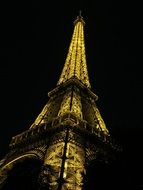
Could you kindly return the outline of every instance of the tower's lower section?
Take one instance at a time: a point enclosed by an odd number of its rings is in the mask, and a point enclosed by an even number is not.
[[[105,161],[111,156],[114,149],[110,140],[109,137],[105,136],[101,133],[89,129],[91,128],[85,121],[81,121],[74,117],[69,114],[68,116],[58,119],[51,123],[45,125],[43,124],[35,128],[29,130],[15,137],[11,143],[11,149],[9,153],[1,163],[0,168],[0,189],[5,190],[5,186],[9,180],[9,173],[17,170],[13,169],[14,167],[20,163],[25,163],[25,165],[21,164],[18,166],[28,168],[31,173],[29,176],[33,181],[35,180],[33,188],[34,189],[30,188],[30,190],[84,190],[84,184],[86,176],[86,170],[88,165],[94,160],[101,160]],[[28,160],[39,160],[31,167],[35,168],[37,163],[39,168],[37,175],[32,177],[33,173],[29,169]],[[13,181],[18,179],[20,177],[15,175],[16,177]],[[22,184],[27,183],[24,180]],[[23,190],[28,190],[28,187]],[[33,161],[30,163],[34,163]]]
[[[60,189],[64,190],[68,189],[69,190],[75,190],[73,189],[81,190],[83,185],[83,175],[85,171],[84,166],[84,152],[81,148],[76,146],[76,145],[69,143],[67,145],[66,158],[65,156],[64,164],[62,159],[61,150],[64,154],[64,143],[58,143],[48,148],[47,153],[43,170],[43,174],[46,176],[42,176],[42,182],[48,184],[50,190],[60,190]],[[53,152],[50,151],[52,150]]]

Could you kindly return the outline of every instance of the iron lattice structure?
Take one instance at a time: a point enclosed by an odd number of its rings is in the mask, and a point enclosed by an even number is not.
[[[84,39],[84,27],[85,23],[82,17],[78,16],[74,23],[74,30],[64,67],[56,87],[55,89],[48,93],[49,100],[30,128],[22,133],[12,138],[10,145],[10,150],[9,152],[0,163],[0,187],[2,190],[7,182],[7,180],[9,173],[18,162],[23,162],[27,159],[38,159],[41,163],[41,169],[38,176],[37,181],[39,189],[62,190],[82,190],[84,185],[84,176],[86,176],[86,169],[90,162],[94,160],[101,159],[106,162],[106,161],[110,160],[111,155],[119,148],[112,144],[109,132],[101,116],[96,104],[96,100],[98,99],[97,95],[92,92],[87,70],[85,50]]]

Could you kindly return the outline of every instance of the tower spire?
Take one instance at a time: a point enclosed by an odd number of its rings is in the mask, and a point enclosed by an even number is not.
[[[57,86],[73,77],[78,78],[82,83],[88,87],[90,87],[90,83],[89,80],[87,67],[86,62],[85,46],[84,39],[84,27],[85,23],[81,15],[81,11],[79,11],[79,15],[74,22],[74,29],[71,41],[65,62],[61,75],[57,84]]]

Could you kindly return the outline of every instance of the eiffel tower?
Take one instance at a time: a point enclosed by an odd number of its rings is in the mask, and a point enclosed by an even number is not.
[[[97,107],[96,103],[98,96],[92,92],[87,69],[85,49],[84,38],[84,29],[85,23],[80,13],[74,22],[74,30],[64,66],[59,79],[55,88],[51,91],[48,94],[49,99],[43,109],[29,129],[13,137],[9,146],[9,151],[6,155],[0,162],[0,189],[37,189],[44,190],[42,189],[53,190],[80,190],[84,189],[84,183],[88,166],[94,161],[99,160],[105,162],[109,161],[118,148],[113,144],[108,130]]]

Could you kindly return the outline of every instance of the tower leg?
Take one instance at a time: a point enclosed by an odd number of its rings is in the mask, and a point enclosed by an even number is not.
[[[70,136],[72,136],[72,132],[67,128],[64,132],[64,139],[61,141],[56,141],[52,143],[52,144],[47,150],[44,162],[44,167],[43,165],[42,171],[39,178],[41,184],[43,188],[50,190],[82,190],[83,188],[83,178],[85,171],[85,153],[84,148],[76,144],[76,142],[72,142]]]

